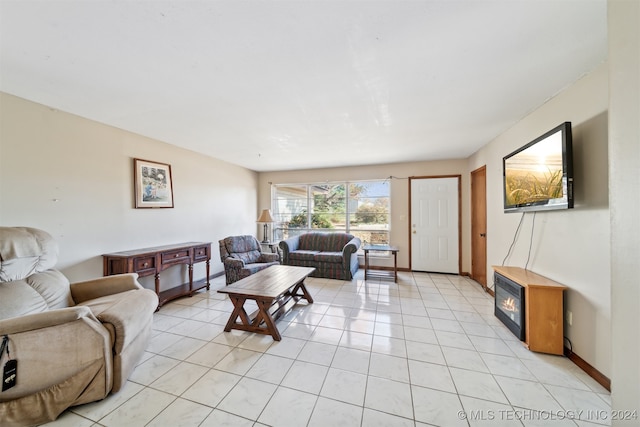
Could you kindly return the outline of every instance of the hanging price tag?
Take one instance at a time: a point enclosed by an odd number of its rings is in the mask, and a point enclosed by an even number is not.
[[[9,360],[5,364],[3,369],[2,384],[2,390],[3,392],[15,386],[17,382],[17,360],[11,358],[9,346],[9,339],[7,335],[5,335],[0,346],[0,361],[6,349],[7,356]]]
[[[17,360],[13,359],[6,362],[3,371],[2,391],[3,392],[11,388],[16,385],[17,379]]]

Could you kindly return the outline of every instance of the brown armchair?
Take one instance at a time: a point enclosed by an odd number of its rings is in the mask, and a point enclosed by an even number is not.
[[[228,285],[257,272],[270,266],[279,264],[279,255],[275,253],[262,253],[260,245],[256,238],[250,235],[244,235],[242,236],[231,236],[219,241],[220,256],[224,266],[226,278],[226,284]]]
[[[136,274],[109,276],[70,285],[65,276],[53,268],[57,260],[57,245],[51,236],[44,231],[23,227],[0,227],[0,336],[8,335],[12,358],[18,361],[16,386],[0,393],[0,418],[3,426],[25,426],[38,424],[55,419],[68,407],[102,399],[110,392],[117,392],[124,384],[145,350],[150,338],[153,315],[159,301],[155,293],[140,286]]]

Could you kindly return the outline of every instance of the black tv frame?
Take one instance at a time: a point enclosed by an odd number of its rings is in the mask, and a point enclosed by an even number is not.
[[[504,213],[570,209],[574,207],[573,182],[574,184],[573,169],[573,143],[571,122],[564,122],[530,142],[514,151],[503,157],[503,176],[502,185]],[[562,199],[550,199],[537,202],[531,202],[513,205],[507,205],[506,176],[506,164],[507,160],[558,132],[561,132],[562,148],[562,172],[563,194]]]

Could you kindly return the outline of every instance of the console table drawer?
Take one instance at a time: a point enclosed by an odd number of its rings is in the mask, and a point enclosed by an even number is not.
[[[155,257],[146,257],[144,258],[139,258],[135,259],[134,265],[135,271],[139,271],[147,269],[155,269]]]
[[[190,260],[190,254],[188,249],[179,250],[166,252],[161,253],[161,265],[165,265],[177,263],[183,263]]]
[[[194,260],[198,261],[199,260],[205,260],[209,258],[210,258],[210,256],[208,252],[209,247],[207,246],[201,246],[203,247],[198,247],[194,248]]]
[[[134,260],[134,271],[141,276],[145,276],[150,275],[155,273],[156,269],[156,259],[153,255],[152,257],[136,258]]]

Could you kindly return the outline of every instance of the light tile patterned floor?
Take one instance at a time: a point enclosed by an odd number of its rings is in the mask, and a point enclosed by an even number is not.
[[[153,338],[143,359],[122,391],[102,401],[70,409],[49,426],[424,426],[428,425],[445,426],[590,426],[609,423],[610,394],[566,358],[529,352],[493,315],[493,301],[475,282],[460,276],[401,272],[398,284],[386,281],[363,281],[362,270],[352,282],[310,278],[306,283],[316,303],[298,306],[277,324],[284,338],[276,343],[271,337],[238,331],[222,332],[233,306],[225,295],[214,291],[224,285],[224,277],[213,281],[212,290],[172,302],[155,314]]]

